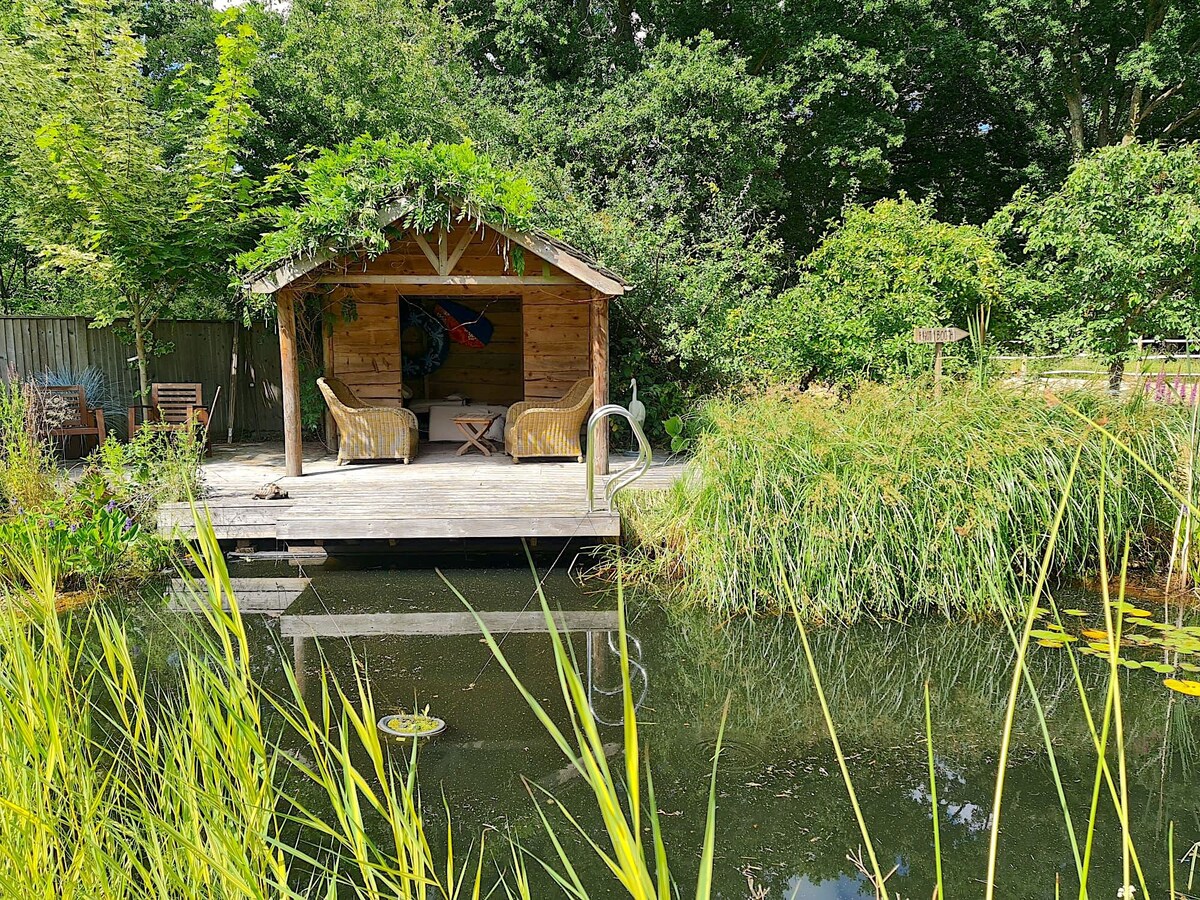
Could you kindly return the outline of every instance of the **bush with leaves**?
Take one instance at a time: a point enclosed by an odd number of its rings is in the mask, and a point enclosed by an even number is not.
[[[522,93],[520,126],[509,153],[528,155],[529,146],[544,148],[536,157],[536,184],[547,205],[547,218],[567,239],[626,277],[636,288],[612,303],[612,395],[623,403],[630,378],[638,379],[639,397],[647,406],[647,429],[654,441],[665,440],[662,421],[693,408],[699,396],[746,376],[744,361],[724,324],[732,313],[775,294],[785,259],[774,212],[781,202],[779,129],[787,94],[782,84],[753,71],[750,60],[708,32],[688,41],[664,40],[647,50],[636,72],[567,84],[533,85]]]
[[[201,489],[200,469],[203,445],[200,435],[194,431],[145,424],[128,442],[106,441],[95,455],[83,479],[84,485],[98,494],[113,499],[138,519],[150,519],[161,503],[184,502],[197,497]]]
[[[933,348],[912,342],[913,327],[965,326],[980,306],[994,310],[1004,306],[1013,274],[996,241],[975,225],[949,225],[935,219],[933,204],[900,197],[865,207],[849,207],[842,222],[802,264],[799,282],[780,296],[768,298],[730,323],[741,335],[741,346],[766,375],[803,385],[814,380],[841,382],[864,378],[884,380],[930,370]],[[949,351],[952,369],[956,354],[965,355],[966,347]]]
[[[57,561],[57,588],[61,590],[94,590],[123,581],[138,581],[159,571],[171,558],[169,546],[158,537],[153,526],[145,526],[135,519],[132,511],[119,506],[115,500],[88,495],[84,490],[59,496],[38,508],[0,523],[0,542],[19,553],[32,552],[35,546],[51,550]],[[3,577],[21,580],[22,572],[3,572]]]
[[[14,380],[0,383],[0,496],[6,511],[20,511],[45,503],[62,491],[63,478],[56,466],[41,423],[35,389],[29,383]]]

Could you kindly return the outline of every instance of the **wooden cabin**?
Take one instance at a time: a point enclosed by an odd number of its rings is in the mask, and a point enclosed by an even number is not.
[[[342,379],[362,400],[382,406],[461,395],[474,401],[505,406],[526,399],[559,399],[578,378],[594,376],[594,408],[608,403],[609,298],[623,294],[630,285],[577,250],[549,237],[473,220],[421,234],[394,227],[405,208],[403,200],[379,214],[390,237],[388,250],[372,258],[360,252],[322,253],[283,264],[248,281],[250,291],[276,295],[281,351],[286,474],[302,475],[299,356],[297,344],[297,300],[318,294],[324,319],[322,355],[325,374]],[[403,326],[414,321],[413,309],[430,312],[439,299],[448,299],[487,319],[494,331],[486,346],[475,348],[452,344],[444,361],[434,372],[405,381],[403,360],[426,353],[426,339],[417,328]],[[595,454],[600,472],[607,472],[607,433],[597,438]]]

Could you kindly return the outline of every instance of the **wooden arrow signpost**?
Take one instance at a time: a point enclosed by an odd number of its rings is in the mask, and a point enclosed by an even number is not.
[[[940,385],[942,373],[942,365],[943,347],[945,343],[960,341],[970,336],[968,332],[959,328],[950,327],[932,328],[924,328],[916,327],[913,333],[914,342],[920,344],[934,344],[934,385],[935,395],[940,395]]]

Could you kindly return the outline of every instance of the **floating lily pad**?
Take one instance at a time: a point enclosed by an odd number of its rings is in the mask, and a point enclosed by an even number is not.
[[[1081,635],[1090,641],[1106,641],[1108,637],[1107,632],[1094,629],[1085,629],[1081,631]]]
[[[1176,668],[1175,666],[1161,662],[1148,662],[1144,664],[1146,668],[1148,668],[1160,674],[1169,674],[1174,672]]]
[[[1085,617],[1091,614],[1087,610],[1077,609],[1067,609],[1062,611],[1063,614],[1075,617]]]
[[[1049,642],[1055,644],[1060,644],[1077,640],[1075,636],[1056,631],[1052,631],[1047,629],[1038,629],[1030,632],[1031,636],[1040,642]]]
[[[1139,669],[1143,667],[1143,663],[1136,660],[1123,658],[1118,662],[1127,669]]]
[[[1200,697],[1200,681],[1166,678],[1162,683],[1170,689],[1189,696],[1195,696]]]

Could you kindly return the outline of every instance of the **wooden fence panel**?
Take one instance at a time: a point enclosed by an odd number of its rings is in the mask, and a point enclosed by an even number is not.
[[[92,366],[103,372],[113,393],[125,407],[139,394],[134,346],[125,339],[124,329],[116,327],[91,328],[83,317],[0,317],[0,376],[30,378],[47,371],[68,369],[77,371]],[[170,350],[147,361],[151,382],[201,382],[207,403],[213,404],[212,433],[217,441],[225,440],[228,425],[231,355],[235,330],[232,321],[176,321],[157,322],[154,331],[157,342]],[[277,437],[281,432],[280,369],[278,339],[274,327],[257,324],[252,329],[240,329],[238,392],[235,414],[235,437]],[[124,422],[116,423],[119,432],[124,432]]]

